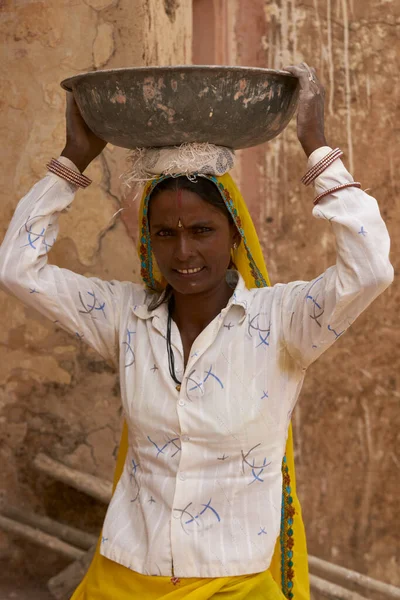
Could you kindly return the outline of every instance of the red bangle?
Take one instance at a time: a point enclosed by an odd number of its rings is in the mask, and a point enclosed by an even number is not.
[[[46,166],[49,171],[59,176],[73,184],[79,187],[84,188],[88,187],[92,182],[89,178],[67,167],[57,160],[53,158]]]
[[[61,169],[66,171],[76,176],[86,184],[90,185],[93,181],[81,173],[70,168],[65,165],[59,161],[53,158],[50,162]]]
[[[301,180],[304,185],[308,186],[323,172],[334,162],[343,156],[343,152],[338,148],[336,148],[329,153],[308,171]]]
[[[315,198],[314,203],[312,204],[317,205],[321,199],[330,194],[335,192],[346,188],[353,187],[361,188],[361,183],[357,182],[351,182],[353,183],[348,183],[340,185],[337,186],[325,191]]]

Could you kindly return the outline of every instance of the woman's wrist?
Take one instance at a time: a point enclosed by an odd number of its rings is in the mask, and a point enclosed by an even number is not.
[[[321,147],[329,145],[326,140],[325,135],[321,134],[321,135],[314,137],[300,140],[303,149],[307,157],[307,158],[316,150]]]
[[[70,160],[74,163],[82,174],[92,160],[92,159],[87,156],[82,150],[82,149],[66,145],[62,151],[60,156],[64,156]]]

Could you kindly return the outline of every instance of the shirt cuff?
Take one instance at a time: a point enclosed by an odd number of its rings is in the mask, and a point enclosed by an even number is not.
[[[314,181],[314,188],[316,195],[318,195],[331,188],[344,184],[351,183],[354,181],[352,176],[346,169],[341,159],[336,159],[333,163],[322,172]],[[310,156],[308,160],[308,169],[310,169],[331,152],[332,148],[328,146],[322,146],[314,151]]]
[[[313,153],[309,156],[308,161],[307,170],[309,170],[315,166],[315,165],[332,151],[332,148],[328,146],[323,146],[312,152]]]
[[[60,156],[57,160],[62,164],[67,167],[76,172],[80,174],[80,172],[76,165],[69,159],[68,158],[64,156]]]

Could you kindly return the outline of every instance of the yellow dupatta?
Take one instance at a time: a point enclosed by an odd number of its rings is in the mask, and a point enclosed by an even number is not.
[[[210,579],[186,578],[178,581],[167,577],[141,575],[101,556],[98,545],[89,570],[71,600],[180,600],[186,598],[190,600],[207,600],[211,598],[265,600],[306,600],[310,599],[306,540],[300,505],[297,497],[295,475],[292,429],[290,424],[282,468],[283,480],[281,530],[277,540],[271,565],[267,571],[250,575]],[[227,174],[221,177],[205,176],[217,186],[241,236],[242,241],[232,255],[233,260],[248,288],[270,286],[269,277],[256,231],[245,202],[231,176]],[[143,282],[150,290],[162,289],[164,284],[151,250],[150,238],[147,215],[150,196],[156,185],[167,177],[160,176],[147,183],[143,192],[139,215],[140,235],[138,247]],[[113,481],[115,489],[123,470],[128,447],[128,434],[126,422],[124,423]]]

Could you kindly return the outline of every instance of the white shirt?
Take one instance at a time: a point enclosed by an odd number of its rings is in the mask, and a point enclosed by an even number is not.
[[[326,197],[313,211],[314,217],[327,220],[337,239],[337,263],[311,282],[299,281],[261,289],[246,290],[241,277],[228,304],[195,340],[184,371],[182,342],[175,322],[171,330],[177,375],[183,380],[179,393],[169,373],[166,340],[167,311],[165,304],[149,313],[144,288],[130,282],[108,282],[82,276],[46,263],[46,255],[56,237],[58,215],[72,203],[76,187],[50,173],[30,190],[18,205],[0,251],[0,274],[3,287],[93,347],[104,357],[119,365],[122,402],[129,429],[129,447],[125,467],[107,512],[102,535],[101,554],[142,574],[187,577],[233,576],[263,571],[269,567],[280,525],[282,489],[281,466],[290,418],[301,388],[307,367],[341,336],[358,315],[393,281],[393,270],[388,258],[390,240],[375,200],[359,189],[349,188]],[[316,180],[316,193],[353,180],[339,159]],[[324,147],[314,152],[309,161],[310,168],[331,149]]]

